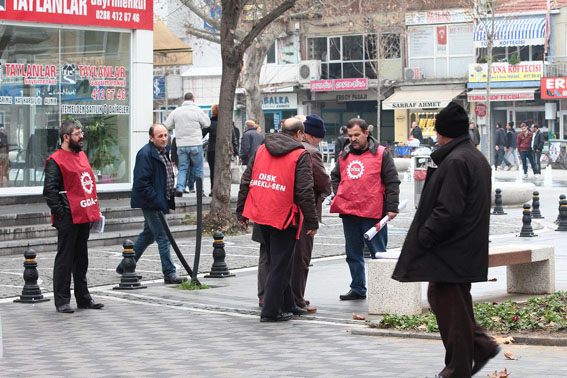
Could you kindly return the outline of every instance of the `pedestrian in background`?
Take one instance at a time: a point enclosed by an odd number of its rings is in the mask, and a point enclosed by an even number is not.
[[[82,150],[84,142],[84,135],[80,121],[67,120],[62,123],[59,132],[61,147],[47,158],[45,166],[45,177],[43,195],[51,212],[52,224],[57,230],[57,252],[54,263],[53,280],[54,299],[57,312],[73,314],[74,310],[70,304],[70,288],[72,275],[74,284],[74,294],[78,308],[85,309],[103,309],[103,304],[94,302],[89,292],[87,284],[88,256],[88,243],[91,223],[101,220],[101,214],[99,208],[94,174],[86,155]]]
[[[411,126],[410,135],[413,138],[419,140],[420,144],[423,144],[424,141],[422,131],[417,122],[413,121]]]
[[[175,210],[175,187],[172,163],[169,159],[169,149],[167,145],[168,133],[167,129],[162,124],[153,124],[149,130],[149,142],[138,151],[134,168],[131,198],[131,207],[142,209],[144,220],[143,230],[138,236],[134,245],[135,261],[139,260],[144,252],[153,242],[157,242],[165,284],[179,284],[186,280],[177,275],[170,251],[170,243],[160,219],[160,212],[165,215],[171,210]],[[119,274],[123,274],[123,266],[122,261],[115,270]]]
[[[175,109],[167,118],[164,125],[170,130],[175,130],[176,136],[177,153],[179,161],[177,182],[175,196],[182,197],[187,181],[187,175],[190,169],[190,164],[194,165],[195,175],[200,177],[204,181],[203,129],[209,127],[211,122],[209,118],[195,102],[193,94],[189,92],[184,95],[184,101],[181,106]],[[197,193],[197,195],[203,195],[203,193]]]
[[[299,316],[308,312],[296,306],[290,284],[291,270],[295,245],[304,221],[307,235],[314,236],[318,228],[313,189],[313,175],[311,167],[310,156],[301,143],[304,127],[299,119],[290,118],[285,121],[280,132],[267,135],[265,142],[249,160],[241,181],[236,212],[239,220],[247,226],[249,219],[259,224],[269,260],[269,271],[264,292],[264,303],[261,314],[261,322],[288,321],[294,314]]]
[[[468,132],[471,139],[471,140],[475,146],[478,146],[480,143],[480,135],[478,127],[476,126],[474,122],[470,122],[469,124],[469,128]]]
[[[338,297],[342,300],[353,300],[366,298],[366,284],[364,254],[363,249],[366,242],[373,259],[379,252],[386,252],[387,238],[387,227],[383,227],[372,240],[364,240],[364,233],[387,215],[390,220],[395,218],[398,212],[400,182],[392,156],[386,148],[382,146],[369,134],[366,121],[358,118],[353,118],[347,123],[348,142],[341,153],[337,162],[331,173],[332,188],[335,195],[331,205],[330,213],[338,213],[342,220],[346,247],[346,258],[352,279],[349,292]]]
[[[527,162],[529,161],[535,176],[536,170],[533,155],[531,150],[531,146],[532,134],[528,129],[527,123],[521,123],[521,132],[517,136],[517,147],[521,157],[524,175],[524,179],[528,177],[528,172]]]
[[[507,160],[505,156],[506,134],[501,123],[497,121],[496,125],[495,140],[495,150],[496,152],[495,157],[495,161],[494,165],[496,171],[500,165],[503,168],[505,164],[508,168],[508,171],[511,167],[511,163]]]
[[[428,168],[426,180],[416,213],[408,232],[397,264],[392,277],[400,282],[429,282],[428,299],[432,310],[436,316],[442,340],[446,350],[444,369],[434,377],[451,378],[471,377],[500,351],[494,340],[485,333],[475,321],[470,291],[472,282],[487,282],[489,232],[491,197],[491,172],[489,163],[479,150],[474,147],[468,135],[468,117],[465,110],[456,103],[452,102],[437,114],[435,126],[439,148],[430,155],[437,168]]]
[[[340,127],[339,132],[340,133],[335,142],[335,147],[334,151],[335,157],[335,161],[338,161],[338,158],[340,153],[343,149],[348,140],[347,128],[346,125],[344,125]]]
[[[532,124],[532,132],[531,149],[533,154],[534,170],[534,175],[541,175],[541,156],[543,149],[545,141],[543,133],[539,129],[539,125],[535,124]]]
[[[249,160],[253,156],[257,149],[262,143],[264,139],[262,135],[257,131],[255,122],[249,119],[246,123],[246,129],[243,134],[241,142],[241,147],[239,155],[242,164],[247,165]]]
[[[520,165],[517,150],[517,135],[514,129],[514,121],[507,123],[506,128],[506,143],[505,147],[506,155],[505,155],[508,161],[514,161],[515,169],[518,170]],[[512,169],[509,165],[508,170]]]

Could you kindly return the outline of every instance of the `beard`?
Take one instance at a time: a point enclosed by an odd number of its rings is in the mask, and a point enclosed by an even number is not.
[[[71,139],[69,141],[69,147],[73,152],[77,153],[81,151],[82,151],[82,147],[80,143],[75,141]]]

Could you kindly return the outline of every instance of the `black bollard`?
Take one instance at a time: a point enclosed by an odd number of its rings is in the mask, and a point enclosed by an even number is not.
[[[541,215],[540,209],[540,205],[539,192],[534,190],[533,194],[532,205],[532,218],[535,219],[541,219],[545,218]]]
[[[559,224],[561,219],[561,201],[566,199],[566,196],[562,194],[562,195],[559,196],[559,203],[558,214],[557,218],[554,223]]]
[[[133,290],[146,288],[147,286],[142,285],[135,271],[136,265],[135,254],[133,250],[134,245],[131,240],[126,240],[123,244],[123,260],[121,264],[123,268],[123,271],[119,285],[112,288],[115,290]]]
[[[497,188],[495,191],[495,206],[492,213],[494,215],[505,215],[508,214],[504,212],[502,205],[502,198],[501,189]]]
[[[30,248],[24,254],[25,260],[23,278],[25,282],[22,292],[19,299],[14,300],[14,302],[21,303],[37,303],[51,300],[43,297],[41,290],[37,282],[39,277],[37,267],[36,254],[35,250]]]
[[[534,234],[533,229],[531,225],[531,214],[530,207],[529,203],[527,203],[523,205],[523,212],[522,223],[523,223],[519,236],[522,237],[533,237],[538,236]]]
[[[560,220],[559,225],[556,231],[567,231],[567,199],[562,199],[560,203],[560,208],[559,212]]]
[[[226,253],[224,247],[225,245],[223,241],[224,235],[218,231],[213,234],[214,241],[213,244],[214,249],[213,254],[214,261],[209,275],[206,275],[205,278],[217,278],[234,277],[235,275],[230,273],[229,269],[225,261]]]

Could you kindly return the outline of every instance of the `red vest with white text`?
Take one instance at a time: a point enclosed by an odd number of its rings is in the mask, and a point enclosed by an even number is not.
[[[74,224],[88,223],[96,221],[100,219],[100,213],[97,196],[96,186],[92,169],[84,152],[75,153],[61,149],[59,149],[50,156],[46,161],[52,158],[57,164],[62,174],[63,182],[70,208],[73,221]]]
[[[341,178],[336,195],[333,200],[330,210],[331,213],[349,214],[361,217],[377,219],[382,217],[385,187],[381,180],[381,171],[382,163],[385,147],[379,145],[376,154],[373,154],[368,150],[360,155],[349,153],[345,159],[339,157],[339,165]]]
[[[245,204],[243,216],[261,225],[268,225],[280,230],[286,229],[290,225],[296,225],[296,216],[299,212],[300,218],[299,230],[301,229],[302,213],[294,202],[295,169],[300,155],[307,151],[302,148],[298,148],[283,156],[277,157],[270,154],[264,145],[261,145],[256,152],[248,194]]]

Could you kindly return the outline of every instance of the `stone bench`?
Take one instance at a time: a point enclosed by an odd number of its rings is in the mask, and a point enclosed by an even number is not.
[[[531,202],[533,195],[533,191],[536,190],[536,186],[532,183],[506,182],[499,182],[495,183],[492,183],[492,193],[491,206],[494,207],[495,195],[495,189],[501,189],[502,198],[503,204],[502,202],[503,207],[520,207],[527,202]]]
[[[555,271],[554,246],[535,245],[531,246],[519,245],[489,248],[489,267],[507,266],[507,293],[533,294],[550,294],[555,292]],[[422,313],[422,287],[421,282],[399,282],[390,278],[397,263],[397,259],[371,259],[367,261],[368,279],[368,314],[387,314],[410,315]]]

